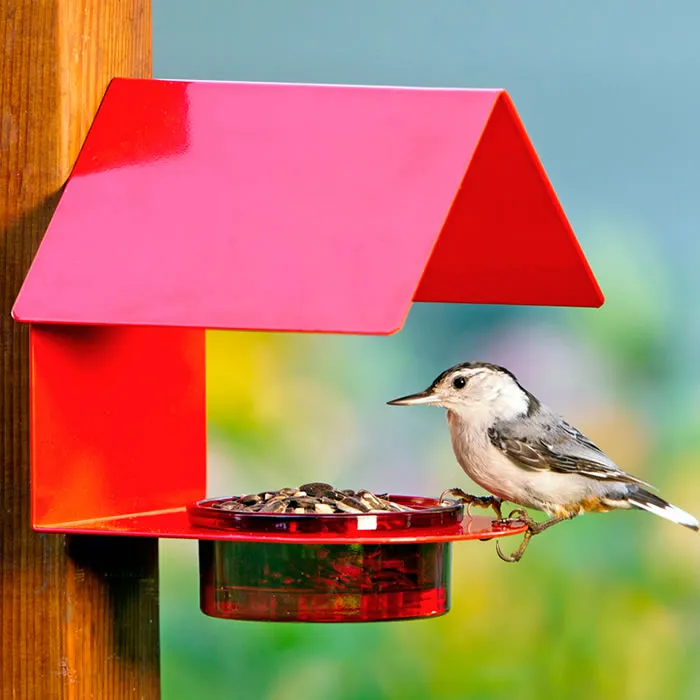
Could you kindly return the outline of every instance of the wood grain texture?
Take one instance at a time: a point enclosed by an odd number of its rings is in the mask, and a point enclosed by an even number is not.
[[[148,77],[151,69],[151,0],[0,0],[0,612],[0,698],[31,700],[158,698],[160,694],[157,568],[157,541],[106,537],[69,538],[32,533],[29,526],[28,329],[11,321],[10,310],[109,80],[115,76]]]

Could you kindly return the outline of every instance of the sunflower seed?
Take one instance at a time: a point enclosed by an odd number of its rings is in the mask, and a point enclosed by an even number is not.
[[[255,494],[248,494],[226,500],[214,502],[211,507],[226,511],[259,513],[318,514],[324,515],[345,513],[357,515],[367,513],[398,512],[411,511],[415,509],[391,501],[387,494],[375,494],[365,489],[358,490],[346,489],[339,490],[330,484],[323,482],[309,482],[297,488],[285,487],[275,491],[268,490]]]

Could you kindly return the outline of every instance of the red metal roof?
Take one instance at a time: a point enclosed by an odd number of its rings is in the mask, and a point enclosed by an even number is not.
[[[386,334],[400,329],[412,301],[600,306],[602,295],[507,94],[499,90],[430,89],[193,82],[116,79],[109,88],[13,310],[16,320],[43,323],[176,326],[209,328]]]

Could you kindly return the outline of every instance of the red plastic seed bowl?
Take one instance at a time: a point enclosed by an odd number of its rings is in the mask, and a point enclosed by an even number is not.
[[[433,533],[451,531],[463,520],[463,505],[458,503],[441,507],[436,499],[392,496],[390,500],[419,509],[415,512],[315,515],[229,512],[210,507],[213,500],[200,501],[187,508],[193,525],[230,530],[235,540],[200,540],[200,564],[201,610],[208,615],[225,619],[273,621],[342,622],[380,621],[439,616],[449,611],[451,542],[447,541],[426,541]]]

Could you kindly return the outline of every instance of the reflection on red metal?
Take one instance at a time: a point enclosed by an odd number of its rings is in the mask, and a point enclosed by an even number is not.
[[[264,542],[269,560],[298,560],[338,545],[336,561],[345,560],[343,601],[319,583],[323,577],[309,569],[319,598],[300,599],[290,608],[276,596],[274,615],[309,619],[308,603],[329,620],[357,594],[357,605],[343,620],[438,614],[448,608],[446,542],[515,534],[525,527],[478,517],[439,526],[345,533],[218,530],[189,520],[185,505],[205,497],[206,443],[204,328],[388,335],[400,328],[413,301],[599,306],[604,300],[508,95],[502,90],[457,90],[162,81],[117,79],[111,83],[12,312],[17,320],[31,323],[32,526],[41,531],[189,538],[222,542],[202,545],[205,558],[223,562],[240,546]],[[272,602],[268,589],[240,598],[245,576],[223,580],[216,569],[202,604],[210,614],[232,615],[244,608],[255,618]],[[381,579],[390,560],[395,574],[410,578],[413,588],[385,590],[386,598],[366,598],[366,572]],[[230,583],[239,592],[230,600],[220,592]],[[385,558],[385,547],[402,547],[400,556]]]
[[[147,89],[154,81],[136,81],[136,91],[128,96],[119,91],[130,82],[119,78],[110,85],[103,101],[102,113],[93,126],[71,175],[88,175],[171,158],[183,153],[188,149],[189,133],[189,120],[186,82],[172,82],[168,91]],[[113,110],[112,117],[107,116]]]

